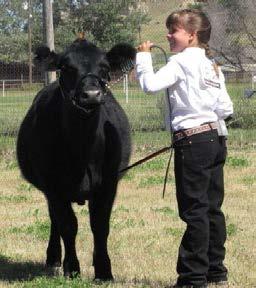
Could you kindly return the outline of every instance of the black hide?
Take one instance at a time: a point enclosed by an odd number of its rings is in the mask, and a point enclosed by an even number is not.
[[[116,55],[120,52],[120,59],[132,60],[135,55],[134,49],[127,45],[113,46],[115,58],[110,50],[107,54],[86,40],[77,40],[61,54],[57,54],[46,47],[39,48],[36,52],[35,62],[43,65],[46,70],[60,70],[60,79],[41,90],[34,99],[33,103],[20,127],[17,144],[17,155],[19,166],[25,179],[31,183],[45,194],[48,204],[51,223],[51,229],[47,252],[46,262],[48,266],[60,266],[62,261],[60,238],[64,240],[65,254],[63,263],[64,275],[71,276],[80,273],[79,262],[76,255],[75,240],[77,232],[77,220],[72,208],[72,201],[83,205],[88,200],[91,227],[94,238],[94,244],[93,263],[95,271],[95,278],[106,280],[112,279],[111,265],[107,250],[107,240],[109,232],[109,220],[119,178],[119,170],[127,166],[130,155],[130,130],[126,115],[105,84],[108,80],[111,67],[116,70],[119,64],[116,59]]]

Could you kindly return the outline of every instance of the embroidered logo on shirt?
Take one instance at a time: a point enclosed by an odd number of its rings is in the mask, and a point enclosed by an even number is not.
[[[200,78],[200,87],[203,89],[212,88],[210,87],[219,89],[221,88],[221,84],[218,76],[217,76],[211,61],[207,59],[204,59],[200,64],[199,72],[201,77]]]
[[[213,81],[209,79],[204,78],[204,82],[206,85],[214,87],[220,89],[221,88],[220,83]]]

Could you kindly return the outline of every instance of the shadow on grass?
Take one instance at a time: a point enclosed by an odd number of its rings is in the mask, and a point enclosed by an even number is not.
[[[58,278],[53,278],[61,275],[56,275],[56,270],[47,268],[44,263],[35,262],[29,261],[19,262],[14,260],[7,256],[0,254],[0,281],[12,282],[25,281],[29,281],[30,283],[28,287],[79,287],[83,288],[98,287],[114,287],[115,283],[121,285],[125,287],[132,287],[137,286],[142,288],[146,287],[151,288],[170,288],[174,287],[174,286],[162,281],[158,280],[155,281],[147,278],[140,279],[136,278],[131,280],[125,278],[117,279],[112,282],[107,282],[95,281],[87,279],[80,278],[74,279],[70,283],[68,279],[62,277]],[[50,277],[49,279],[44,277]]]
[[[122,278],[116,279],[113,283],[121,285],[125,287],[132,287],[147,288],[174,288],[175,286],[174,284],[170,283],[169,282],[169,281],[154,280],[146,277],[144,277],[140,279],[139,278],[135,278],[131,280],[127,280],[126,278]],[[171,279],[170,282],[172,282]]]
[[[31,280],[35,278],[35,277],[46,276],[56,276],[55,270],[47,268],[46,267],[44,263],[40,263],[28,261],[24,262],[19,262],[14,260],[9,257],[0,254],[0,281],[6,281],[10,282],[24,280]]]

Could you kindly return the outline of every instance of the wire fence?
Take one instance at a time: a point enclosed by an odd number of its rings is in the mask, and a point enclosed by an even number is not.
[[[136,46],[143,40],[150,40],[164,49],[168,53],[169,47],[165,37],[166,33],[165,20],[172,11],[182,8],[198,8],[203,10],[209,15],[213,27],[210,45],[218,61],[222,63],[222,68],[226,77],[227,87],[235,106],[236,121],[231,125],[230,143],[242,147],[255,147],[256,139],[256,133],[252,133],[256,116],[256,93],[254,94],[256,82],[256,21],[255,17],[256,5],[254,0],[248,0],[242,1],[234,0],[188,1],[162,0],[121,1],[114,1],[123,5],[124,9],[119,9],[123,20],[122,24],[111,23],[111,18],[109,24],[115,35],[120,32],[116,41],[127,39]],[[32,5],[31,13],[28,16],[27,1],[0,1],[0,29],[0,123],[0,149],[1,155],[5,154],[6,149],[10,149],[15,155],[15,146],[18,129],[21,122],[35,95],[44,85],[44,73],[35,67],[29,67],[28,39],[31,39],[33,48],[42,42],[42,18],[42,1],[31,1]],[[128,115],[134,135],[138,132],[143,138],[143,133],[162,132],[166,130],[165,107],[165,92],[159,93],[154,96],[146,95],[140,90],[133,71],[119,83],[113,86],[113,92],[125,110]],[[74,1],[75,5],[80,5],[76,11],[77,18],[70,17],[71,9],[67,4],[73,1],[53,1],[56,49],[60,50],[71,41],[75,39],[75,28],[86,29],[88,38],[104,48],[104,42],[110,45],[114,41],[102,27],[86,23],[80,23],[81,19],[87,19],[85,12],[96,11],[89,8],[95,6],[99,10],[101,5],[107,5],[114,0],[94,1]],[[165,64],[163,55],[155,50],[152,54],[155,70]],[[28,28],[28,18],[32,19],[32,27]],[[102,20],[95,16],[90,19],[97,21]],[[81,6],[86,2],[86,10]],[[169,141],[168,131],[165,138]],[[7,9],[13,13],[5,13]],[[29,30],[32,35],[28,36]],[[16,20],[17,24],[13,25]]]

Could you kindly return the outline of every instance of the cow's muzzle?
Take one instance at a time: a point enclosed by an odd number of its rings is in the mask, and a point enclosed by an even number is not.
[[[104,95],[102,90],[98,89],[91,89],[89,90],[85,90],[79,95],[77,100],[77,104],[83,107],[83,106],[88,107],[86,108],[92,107],[92,108],[104,103]]]
[[[107,92],[106,87],[106,83],[98,76],[94,74],[90,73],[89,73],[80,79],[77,90],[77,93],[73,99],[76,103],[78,105],[84,108],[88,109],[92,109],[104,103],[104,99]]]
[[[94,74],[90,73],[88,73],[79,80],[77,84],[75,89],[70,92],[65,92],[65,91],[62,87],[61,82],[60,85],[61,92],[64,98],[69,99],[72,101],[73,105],[74,105],[79,108],[80,108],[86,112],[89,112],[95,109],[100,105],[105,103],[104,99],[108,92],[108,87],[107,82],[106,82],[98,76]],[[94,82],[94,85],[86,85],[85,80],[88,80],[85,78],[91,78],[92,82]]]

